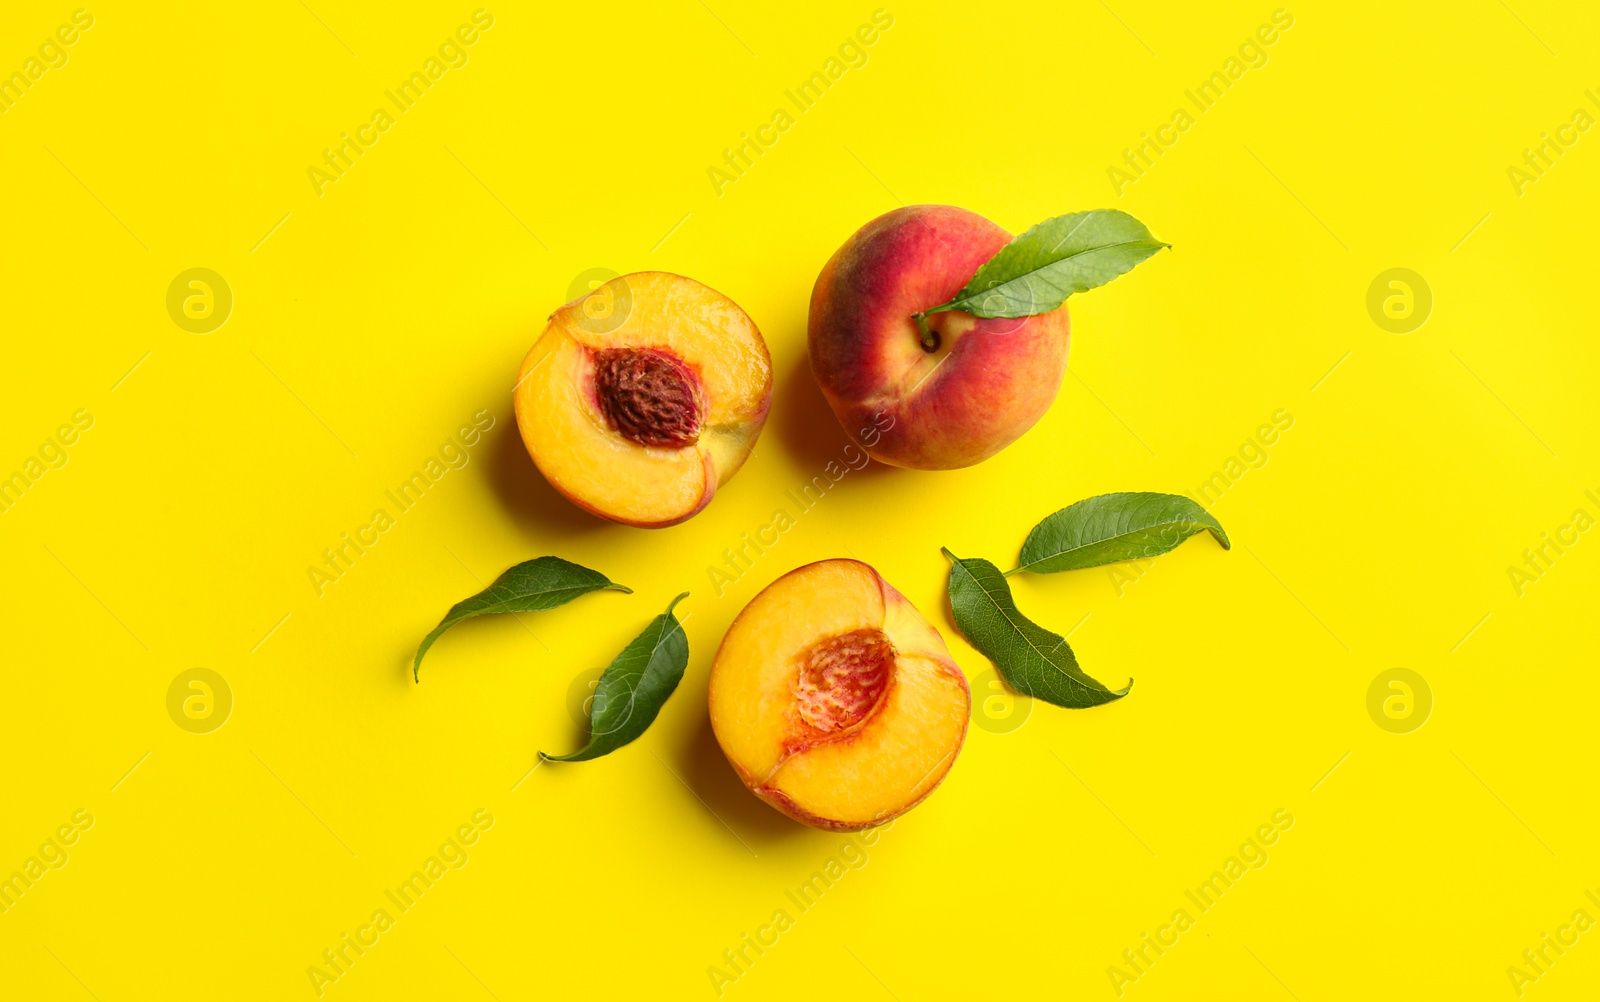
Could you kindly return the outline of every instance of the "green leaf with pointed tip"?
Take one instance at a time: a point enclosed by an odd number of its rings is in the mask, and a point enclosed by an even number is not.
[[[1069,214],[1046,220],[1013,239],[980,268],[953,300],[926,312],[958,310],[983,318],[1014,318],[1046,313],[1059,307],[1072,294],[1087,291],[1117,278],[1170,244],[1155,239],[1143,223],[1123,211],[1102,209]]]
[[[1006,580],[992,563],[980,558],[960,559],[947,549],[941,551],[953,562],[947,591],[957,628],[979,652],[993,662],[1001,675],[1014,690],[1063,707],[1082,708],[1110,702],[1127,694],[1133,682],[1116,692],[1082,672],[1065,638],[1034,623],[1019,613]]]
[[[603,574],[554,556],[543,556],[514,565],[481,592],[454,605],[440,623],[422,640],[414,659],[414,680],[419,680],[420,663],[426,653],[441,634],[463,620],[479,616],[511,612],[536,612],[556,608],[590,592],[607,589],[631,593],[631,589],[611,581]]]
[[[1053,513],[1035,527],[1024,542],[1015,573],[1022,570],[1045,573],[1087,568],[1119,561],[1147,558],[1167,552],[1198,532],[1209,531],[1225,551],[1232,545],[1221,524],[1199,504],[1185,496],[1150,492],[1118,492],[1091,497]]]
[[[600,757],[636,739],[649,727],[682,678],[688,662],[688,644],[682,627],[672,610],[689,593],[685,592],[675,598],[664,613],[658,616],[617,656],[600,677],[591,704],[591,732],[589,741],[582,749],[568,755],[554,756],[540,752],[541,758],[552,761],[580,761]]]

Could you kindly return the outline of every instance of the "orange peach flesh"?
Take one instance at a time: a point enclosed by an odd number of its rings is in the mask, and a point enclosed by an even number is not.
[[[691,279],[658,271],[617,277],[590,295],[559,308],[522,363],[514,396],[517,420],[527,451],[550,484],[580,507],[614,521],[646,527],[670,526],[699,512],[744,462],[765,421],[771,398],[771,363],[763,338],[748,316],[727,297]],[[608,295],[632,305],[616,329],[598,331],[583,313],[588,300]]]
[[[888,821],[918,803],[941,782],[961,749],[970,712],[969,686],[935,628],[870,566],[855,560],[833,559],[806,565],[780,578],[753,599],[730,627],[712,666],[709,688],[710,719],[721,747],[747,788],[779,810],[802,823],[833,830],[853,830]]]

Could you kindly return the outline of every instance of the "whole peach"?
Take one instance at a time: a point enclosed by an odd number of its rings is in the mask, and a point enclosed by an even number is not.
[[[838,419],[875,459],[892,465],[920,469],[954,469],[982,462],[1018,438],[1042,417],[1056,396],[1065,371],[1069,338],[1067,307],[1024,318],[982,319],[957,310],[927,315],[930,335],[925,338],[913,316],[949,302],[983,264],[1013,238],[1008,232],[978,214],[953,206],[919,205],[899,208],[872,220],[851,236],[824,266],[811,296],[808,333],[812,371]]]

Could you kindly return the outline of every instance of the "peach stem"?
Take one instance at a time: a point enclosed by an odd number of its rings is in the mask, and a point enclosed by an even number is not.
[[[940,336],[938,332],[931,329],[928,325],[925,312],[913,313],[912,318],[916,324],[921,334],[920,344],[926,352],[933,353],[940,345]]]

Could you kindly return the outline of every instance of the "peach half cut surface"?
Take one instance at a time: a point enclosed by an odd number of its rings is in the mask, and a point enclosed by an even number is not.
[[[746,460],[765,422],[771,401],[772,365],[762,334],[741,308],[726,296],[692,279],[664,272],[642,272],[616,277],[556,311],[522,363],[513,397],[521,437],[536,466],[557,491],[591,513],[625,524],[654,528],[676,524],[698,513]]]
[[[822,829],[850,831],[886,822],[916,805],[942,782],[962,746],[970,714],[970,687],[935,628],[869,565],[852,559],[831,559],[805,565],[782,576],[757,595],[733,622],[714,660],[709,679],[709,717],[720,746],[746,786],[760,798],[797,821]]]

